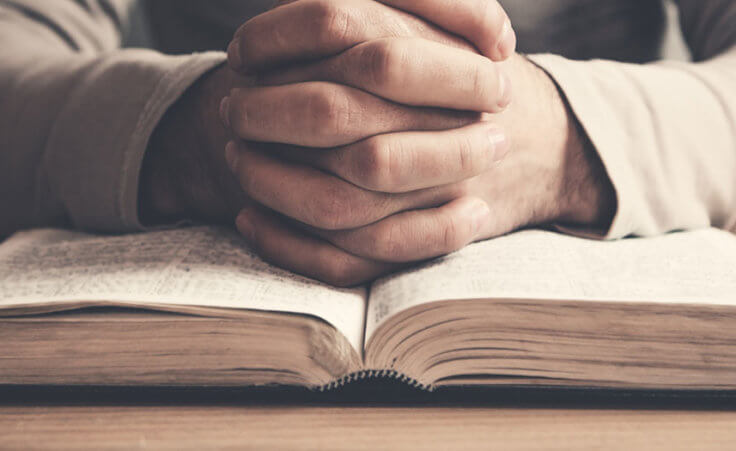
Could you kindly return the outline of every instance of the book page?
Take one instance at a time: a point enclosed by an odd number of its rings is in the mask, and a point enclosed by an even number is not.
[[[148,304],[197,306],[286,312],[313,315],[326,320],[344,334],[357,350],[361,352],[365,310],[366,289],[337,289],[268,265],[251,252],[236,233],[226,229],[200,227],[122,236],[98,236],[59,230],[42,230],[18,233],[0,246],[0,315],[4,308],[45,304],[103,301],[135,306]]]
[[[736,236],[723,231],[708,229],[651,238],[613,241],[595,241],[544,231],[525,231],[472,245],[457,253],[435,260],[415,269],[379,280],[371,288],[366,327],[366,342],[383,321],[395,314],[417,305],[436,301],[486,298],[583,301],[677,303],[698,303],[736,305]]]

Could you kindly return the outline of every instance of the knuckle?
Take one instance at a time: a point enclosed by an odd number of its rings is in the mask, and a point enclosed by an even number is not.
[[[237,40],[238,50],[243,61],[249,61],[256,58],[257,53],[257,43],[259,43],[262,38],[260,35],[261,31],[257,29],[257,24],[249,20],[237,30],[234,36],[234,40]]]
[[[253,164],[250,157],[250,153],[248,151],[241,153],[242,169],[238,174],[238,178],[240,186],[244,193],[250,196],[257,195],[260,185],[257,174],[259,168],[257,164]]]
[[[252,103],[247,100],[247,95],[243,90],[237,89],[232,89],[229,95],[230,99],[229,110],[227,113],[233,131],[242,136],[247,130],[247,126],[251,121],[250,113],[247,107]]]
[[[463,247],[466,242],[467,230],[469,229],[469,225],[463,223],[460,219],[455,216],[447,216],[442,222],[440,242],[441,244],[441,252],[446,254],[453,252]]]
[[[375,232],[372,238],[377,258],[389,260],[401,259],[407,254],[407,244],[406,240],[402,239],[402,234],[398,227],[384,227]]]
[[[469,179],[453,184],[448,187],[448,196],[453,199],[458,199],[472,195],[473,191],[472,183],[473,179]]]
[[[477,164],[475,144],[472,138],[466,133],[460,135],[456,144],[457,159],[458,169],[459,173],[464,175],[471,174],[475,174],[477,171]]]
[[[309,212],[308,216],[312,225],[327,230],[340,230],[349,228],[353,219],[352,209],[353,204],[347,192],[344,188],[337,186],[331,186],[322,195],[312,198],[312,204],[309,208]]]
[[[475,15],[477,21],[474,28],[477,34],[479,39],[483,39],[487,42],[494,42],[498,39],[498,35],[502,29],[504,18],[501,7],[496,0],[480,0],[478,3],[478,14]]]
[[[363,67],[363,73],[369,77],[369,82],[375,86],[382,87],[401,84],[401,76],[406,66],[406,53],[399,39],[381,39],[373,42],[366,46],[362,55]]]
[[[365,188],[377,191],[392,189],[393,183],[394,164],[393,152],[386,139],[379,137],[375,137],[365,141],[361,149],[358,149],[358,158],[355,159],[355,166],[352,170],[359,184]]]
[[[498,87],[498,75],[496,67],[493,63],[482,58],[473,68],[471,74],[469,88],[473,90],[470,94],[481,100],[484,109],[495,113],[498,109],[499,100],[497,94],[498,89],[492,89]]]
[[[315,136],[328,138],[342,135],[348,129],[347,125],[349,121],[350,111],[346,97],[339,90],[328,88],[324,86],[309,95],[307,107],[305,113],[313,122],[313,131]]]
[[[306,13],[310,22],[315,27],[318,45],[330,48],[337,46],[349,45],[348,39],[350,28],[350,16],[347,8],[341,7],[339,2],[324,0],[316,0],[307,4]]]
[[[352,265],[350,259],[347,255],[336,255],[326,252],[322,252],[320,256],[320,267],[321,278],[332,285],[340,287],[347,287],[356,285],[359,281]]]

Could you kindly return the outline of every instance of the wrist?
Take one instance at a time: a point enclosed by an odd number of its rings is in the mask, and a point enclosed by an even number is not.
[[[615,214],[617,201],[614,189],[603,163],[590,139],[575,115],[567,99],[561,89],[546,72],[541,71],[553,86],[557,94],[555,98],[561,120],[558,130],[561,130],[562,160],[558,177],[560,183],[556,198],[560,207],[559,214],[553,222],[570,226],[601,230],[610,228]]]
[[[527,164],[532,161],[535,168],[533,185],[528,187],[527,195],[538,200],[531,223],[560,223],[578,227],[602,229],[610,227],[616,208],[615,190],[595,149],[576,117],[563,93],[550,75],[526,58],[517,55],[505,63],[505,68],[517,87],[514,91],[514,99],[503,119],[511,135],[515,156]]]
[[[149,143],[141,172],[139,201],[141,221],[148,226],[188,220],[219,223],[231,221],[240,206],[240,191],[224,163],[223,150],[229,134],[220,123],[217,113],[220,99],[226,95],[231,86],[230,74],[223,66],[205,75],[187,90],[184,94],[166,113],[156,128]]]
[[[565,105],[569,113],[570,120],[565,162],[561,176],[564,181],[558,197],[562,207],[560,216],[555,222],[569,226],[597,230],[608,230],[612,223],[617,207],[617,202],[615,190],[603,164],[595,148],[580,124],[565,101]]]

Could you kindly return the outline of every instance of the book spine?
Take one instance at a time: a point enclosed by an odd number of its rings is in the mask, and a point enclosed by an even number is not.
[[[324,385],[317,390],[324,392],[336,389],[344,386],[353,382],[374,379],[393,379],[406,384],[411,387],[430,392],[434,390],[434,387],[420,383],[419,381],[395,370],[363,370],[351,373],[336,380]]]

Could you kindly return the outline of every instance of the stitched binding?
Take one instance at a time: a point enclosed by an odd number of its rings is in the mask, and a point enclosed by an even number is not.
[[[351,373],[336,380],[322,386],[317,389],[321,392],[331,391],[356,381],[376,379],[393,379],[406,384],[411,387],[431,392],[435,389],[430,385],[426,385],[421,383],[417,380],[397,371],[388,369],[380,370],[363,370]]]

